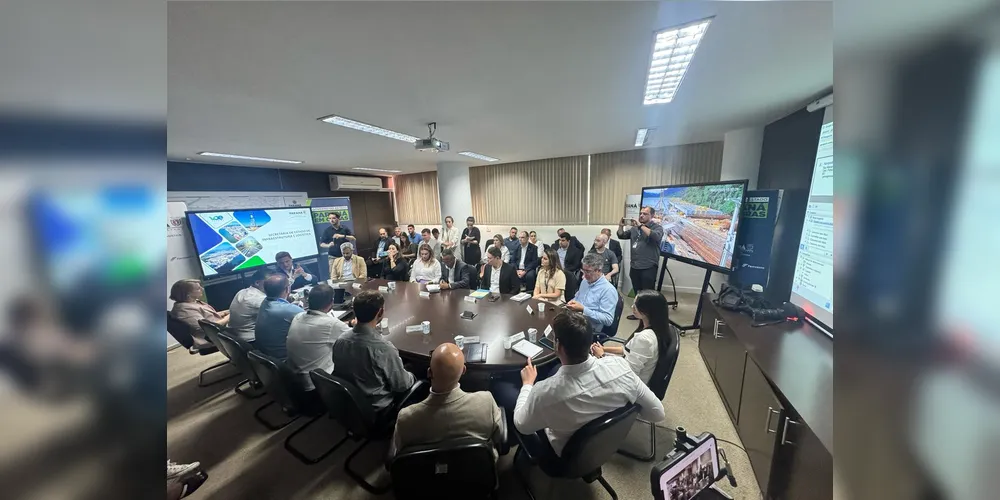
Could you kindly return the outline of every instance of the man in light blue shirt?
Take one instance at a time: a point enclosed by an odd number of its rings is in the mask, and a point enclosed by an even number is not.
[[[282,273],[268,275],[263,286],[266,297],[260,307],[255,328],[255,347],[263,353],[283,361],[287,358],[287,336],[292,320],[297,314],[304,313],[303,309],[286,301],[290,291],[288,276]]]
[[[589,319],[595,333],[602,333],[615,336],[616,332],[603,331],[613,323],[615,311],[619,298],[617,290],[603,275],[603,258],[595,253],[590,253],[583,258],[582,269],[584,277],[574,299],[567,303],[566,307],[574,311],[580,312]]]

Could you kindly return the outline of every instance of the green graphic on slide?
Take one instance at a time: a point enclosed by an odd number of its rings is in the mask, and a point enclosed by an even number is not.
[[[258,255],[255,255],[241,264],[234,269],[239,270],[261,266],[266,264],[264,260]]]

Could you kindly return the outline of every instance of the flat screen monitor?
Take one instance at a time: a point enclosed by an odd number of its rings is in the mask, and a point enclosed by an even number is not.
[[[318,255],[317,241],[309,207],[283,207],[279,208],[192,212],[186,213],[195,249],[204,278],[245,271],[257,267],[276,263],[275,254],[284,251],[290,253],[293,260]]]
[[[661,253],[680,261],[721,272],[727,273],[732,271],[742,204],[747,187],[747,180],[648,187],[643,188],[641,206],[651,206],[655,211],[653,219],[663,226],[663,237],[661,243]]]

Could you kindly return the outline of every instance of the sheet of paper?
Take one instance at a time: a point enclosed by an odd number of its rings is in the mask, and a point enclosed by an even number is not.
[[[467,336],[465,337],[464,338],[464,342],[465,344],[478,343],[480,342],[480,336]]]
[[[421,332],[422,330],[422,326],[420,325],[413,325],[411,326],[407,326],[405,329],[406,333],[410,333]]]
[[[525,338],[525,334],[522,330],[522,332],[518,332],[517,334],[511,336],[510,339],[511,343],[515,343]]]
[[[532,358],[541,352],[542,348],[530,342],[525,341],[521,341],[513,345],[513,350],[527,357],[528,358]]]

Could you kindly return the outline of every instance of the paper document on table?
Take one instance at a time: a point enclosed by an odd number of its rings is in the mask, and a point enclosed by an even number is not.
[[[478,299],[484,298],[490,293],[489,290],[485,289],[479,289],[470,293],[469,296]]]
[[[410,333],[421,332],[422,330],[422,326],[420,325],[413,325],[405,327],[405,331],[406,333]]]
[[[336,319],[341,319],[345,316],[351,312],[351,310],[343,310],[339,311],[335,310],[331,310],[328,314],[333,317],[338,318]]]
[[[513,350],[529,358],[533,358],[541,352],[542,352],[542,348],[530,342],[526,341],[521,341],[513,345]]]
[[[511,297],[511,300],[520,303],[530,299],[531,295],[525,292],[521,292]]]

